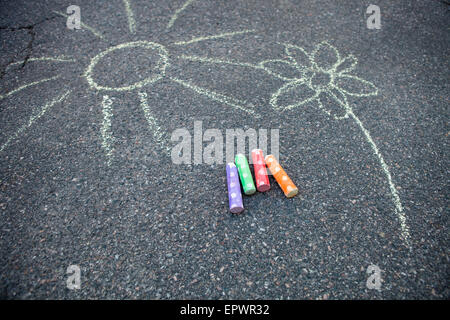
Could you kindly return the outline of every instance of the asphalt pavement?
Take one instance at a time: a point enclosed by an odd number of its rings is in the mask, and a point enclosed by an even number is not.
[[[450,6],[446,1],[408,1],[182,0],[154,1],[139,0],[79,1],[81,29],[68,29],[66,8],[73,3],[59,0],[33,1],[13,0],[0,3],[0,297],[11,299],[450,299],[449,282],[448,157]],[[171,133],[186,128],[194,138],[194,121],[202,121],[203,131],[216,128],[224,137],[228,128],[279,130],[279,162],[299,188],[299,195],[288,200],[271,176],[271,191],[244,197],[245,210],[240,216],[229,213],[225,164],[173,164]],[[367,8],[372,4],[379,7],[380,28],[369,29]],[[80,268],[80,289],[70,289],[68,267],[74,265]],[[381,272],[375,280],[367,270],[371,265]]]

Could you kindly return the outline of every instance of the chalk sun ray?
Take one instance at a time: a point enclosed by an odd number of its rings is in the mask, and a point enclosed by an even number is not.
[[[108,95],[103,95],[102,106],[103,120],[101,128],[102,146],[105,151],[107,158],[107,164],[109,167],[112,163],[112,158],[114,151],[113,145],[115,141],[112,130],[112,123],[113,111],[112,107],[113,101]]]
[[[92,33],[97,37],[103,40],[104,38],[101,33],[96,30],[88,25],[82,22],[80,22],[80,25]],[[64,17],[68,18],[68,15],[65,14],[61,12],[57,11],[54,10],[53,12]]]
[[[130,33],[134,34],[136,31],[136,23],[134,18],[134,14],[131,7],[130,2],[129,0],[123,0],[127,16]]]
[[[151,109],[148,104],[148,97],[146,92],[140,92],[138,93],[140,101],[140,104],[150,129],[153,134],[155,139],[162,149],[170,153],[170,149],[166,143],[168,140],[160,127],[159,128],[158,122],[154,116]]]
[[[231,65],[243,67],[251,68],[264,71],[269,74],[274,75],[273,73],[270,69],[265,66],[265,62],[272,61],[277,61],[275,60],[267,60],[257,64],[255,64],[244,62],[225,60],[221,59],[204,57],[198,56],[191,56],[181,55],[179,58],[184,60],[205,63],[212,64]],[[284,80],[290,80],[285,78],[278,75],[278,77]]]
[[[178,17],[181,12],[185,10],[188,6],[192,4],[195,0],[187,0],[182,7],[176,10],[174,14],[171,18],[166,28],[166,29],[170,29],[174,24]]]
[[[243,34],[255,32],[257,30],[245,30],[241,31],[231,32],[219,34],[216,35],[206,36],[194,38],[188,41],[182,41],[174,43],[174,45],[188,45],[194,43],[203,41],[219,39],[223,38],[232,37]]]
[[[32,114],[27,123],[26,123],[19,128],[14,134],[10,136],[7,140],[0,148],[0,153],[4,151],[11,143],[13,141],[20,137],[21,134],[33,125],[35,121],[42,117],[48,110],[52,108],[55,104],[60,103],[72,92],[71,90],[67,90],[66,92],[49,102],[42,106],[37,113]]]
[[[57,75],[59,76],[49,77],[51,78],[46,78],[36,81],[23,85],[17,88],[2,95],[0,95],[0,100],[1,100],[8,97],[29,87],[33,86],[46,82],[60,78],[61,76]]]
[[[212,58],[195,56],[191,56],[181,55],[180,58],[181,59],[190,61],[206,63],[213,64],[236,65],[235,66],[247,67],[257,69],[263,69],[261,66],[243,62],[225,60]]]
[[[245,102],[225,95],[223,94],[208,90],[208,89],[197,86],[189,82],[175,78],[170,77],[170,80],[183,86],[197,93],[198,94],[203,95],[211,99],[228,105],[238,109],[254,116],[255,116],[255,112],[252,110],[243,106],[243,105],[247,104]]]
[[[62,56],[57,56],[53,57],[41,57],[29,58],[27,61],[27,63],[32,62],[44,61],[61,62],[76,62],[76,60],[70,57]],[[11,67],[16,65],[20,65],[24,63],[25,61],[26,60],[22,60],[20,61],[14,62],[8,65],[5,70],[6,71]]]

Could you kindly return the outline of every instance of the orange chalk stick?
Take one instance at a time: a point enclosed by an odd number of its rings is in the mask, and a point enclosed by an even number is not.
[[[279,185],[283,191],[286,197],[291,198],[298,194],[298,189],[283,169],[273,155],[269,155],[265,157],[265,161],[267,166]]]

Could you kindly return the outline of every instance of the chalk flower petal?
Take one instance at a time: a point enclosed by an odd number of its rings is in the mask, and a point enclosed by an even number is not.
[[[355,68],[357,64],[357,60],[355,56],[351,55],[349,55],[339,62],[336,67],[335,70],[336,73],[340,73],[341,74],[351,72]]]
[[[301,47],[289,44],[285,44],[285,51],[291,60],[292,61],[296,64],[299,69],[311,69],[312,63],[311,64],[311,59],[308,53],[302,48]]]
[[[338,89],[334,87],[331,87],[328,91],[330,95],[333,95],[336,100],[337,101],[338,101],[341,106],[345,108],[350,108],[348,104],[347,98],[345,94],[341,91]]]
[[[326,42],[323,42],[317,45],[315,50],[313,51],[312,56],[315,66],[325,71],[333,69],[340,61],[340,57],[339,53],[336,48],[332,46]]]
[[[327,115],[331,116],[337,120],[344,119],[348,117],[348,112],[349,108],[348,105],[347,100],[344,94],[339,91],[334,89],[335,90],[330,90],[321,92],[318,97],[317,101],[320,109],[326,113]]]
[[[283,109],[288,110],[303,105],[316,99],[319,94],[314,90],[307,84],[301,81],[296,81],[294,82],[290,82],[286,84],[282,87],[272,96],[271,101],[271,105],[276,109]]]
[[[277,77],[283,80],[289,81],[301,79],[302,75],[300,71],[296,67],[293,63],[285,60],[267,60],[260,63],[264,70],[268,73]]]
[[[354,76],[342,74],[335,78],[335,84],[342,92],[351,96],[361,97],[377,95],[378,90],[371,82],[364,80]]]

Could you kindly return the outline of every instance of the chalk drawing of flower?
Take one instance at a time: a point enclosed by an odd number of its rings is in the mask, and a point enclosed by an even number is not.
[[[310,55],[303,48],[289,44],[285,44],[285,51],[289,60],[268,60],[261,62],[261,66],[270,74],[288,82],[273,94],[270,102],[273,108],[287,110],[302,106],[310,102],[316,102],[321,110],[336,119],[343,119],[348,118],[352,110],[347,101],[347,95],[360,97],[377,95],[378,89],[371,83],[356,76],[349,74],[357,66],[357,60],[352,54],[342,59],[337,49],[326,42],[321,42]],[[283,100],[289,103],[283,104]]]
[[[290,44],[284,44],[288,60],[265,60],[257,66],[273,76],[287,82],[280,89],[272,95],[270,103],[273,108],[280,110],[288,110],[303,106],[309,103],[317,103],[320,109],[328,115],[337,120],[342,120],[350,117],[356,122],[378,159],[387,178],[393,202],[395,206],[395,212],[401,227],[401,235],[404,241],[409,245],[409,228],[407,224],[402,204],[388,167],[377,146],[361,120],[357,117],[348,103],[347,96],[361,97],[374,96],[378,94],[378,89],[370,82],[351,74],[357,64],[357,58],[352,55],[342,58],[336,48],[326,42],[322,42],[309,54],[303,48]]]

